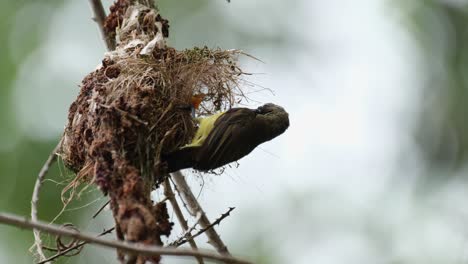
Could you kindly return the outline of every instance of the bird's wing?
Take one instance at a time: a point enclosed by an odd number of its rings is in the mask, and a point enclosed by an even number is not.
[[[246,108],[236,108],[228,111],[216,120],[214,127],[200,149],[197,156],[197,167],[202,170],[205,170],[219,167],[231,162],[239,159],[251,152],[255,148],[256,144],[249,144],[250,139],[255,137],[254,121],[256,116],[255,112]]]

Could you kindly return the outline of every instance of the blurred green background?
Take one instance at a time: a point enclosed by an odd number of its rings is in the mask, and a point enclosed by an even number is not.
[[[190,180],[194,187],[201,190],[200,200],[212,220],[232,206],[238,207],[218,228],[233,254],[264,263],[467,263],[467,196],[468,122],[468,2],[459,0],[386,1],[382,0],[337,1],[280,1],[214,0],[180,1],[159,0],[162,15],[170,20],[170,45],[179,49],[201,46],[241,49],[261,59],[264,63],[242,58],[241,63],[248,71],[256,73],[244,85],[254,84],[251,106],[270,100],[286,107],[291,116],[291,128],[280,138],[264,145],[241,161],[241,167],[229,169],[224,176],[193,176]],[[78,93],[80,80],[98,65],[105,51],[87,1],[0,1],[0,211],[28,216],[30,212],[30,198],[37,173],[58,140],[66,121],[68,107]],[[91,221],[91,216],[105,201],[97,190],[91,188],[69,207],[55,223],[73,222],[82,229],[97,232],[112,225],[109,211]],[[0,225],[0,263],[32,263],[28,250],[33,241],[31,232]],[[60,195],[63,184],[71,175],[60,164],[53,167],[41,193],[39,218],[50,222],[62,209]],[[109,250],[88,245],[79,256],[61,259],[58,263],[115,263],[115,254]],[[195,263],[189,259],[165,258],[164,263]],[[209,248],[204,238],[199,238],[200,246]],[[261,87],[271,88],[275,92],[256,91]]]

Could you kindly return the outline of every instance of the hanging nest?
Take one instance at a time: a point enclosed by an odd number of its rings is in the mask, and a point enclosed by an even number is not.
[[[155,49],[151,57],[129,56],[103,59],[102,66],[84,78],[78,98],[71,104],[61,155],[66,165],[80,175],[80,180],[89,181],[94,180],[105,194],[112,179],[108,178],[115,166],[120,167],[114,160],[122,159],[138,170],[139,174],[150,182],[157,184],[163,180],[165,174],[165,165],[160,162],[161,153],[171,152],[190,142],[197,127],[191,116],[190,108],[192,96],[199,94],[205,95],[199,110],[199,115],[209,115],[229,108],[240,100],[242,93],[237,84],[242,73],[235,63],[239,51],[210,50],[206,47],[180,51],[171,48]]]
[[[190,142],[197,127],[191,116],[190,107],[192,96],[199,94],[205,95],[199,111],[199,115],[206,115],[230,108],[244,97],[238,85],[243,73],[236,64],[237,58],[241,52],[234,50],[227,51],[218,49],[197,48],[181,51],[158,44],[157,40],[168,36],[168,23],[157,14],[155,10],[141,5],[137,7],[121,4],[126,1],[117,1],[122,9],[115,7],[109,18],[117,20],[116,27],[118,48],[114,51],[106,54],[101,66],[83,79],[78,97],[70,106],[68,120],[60,153],[64,163],[76,173],[76,177],[64,191],[72,190],[83,184],[95,184],[111,198],[111,206],[114,216],[118,238],[129,241],[139,241],[149,244],[162,245],[160,236],[169,235],[172,228],[164,201],[153,206],[149,193],[166,178],[166,165],[160,161],[161,154],[171,152]],[[152,261],[158,262],[159,258],[153,256]]]

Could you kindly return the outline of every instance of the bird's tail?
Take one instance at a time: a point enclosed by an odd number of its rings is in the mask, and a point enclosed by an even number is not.
[[[162,156],[162,161],[167,163],[169,173],[177,171],[183,169],[193,167],[195,162],[194,159],[197,149],[197,147],[185,147],[171,153],[166,154]]]

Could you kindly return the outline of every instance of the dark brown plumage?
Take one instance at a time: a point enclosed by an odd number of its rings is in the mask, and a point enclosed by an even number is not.
[[[240,108],[233,108],[218,117],[205,140],[198,146],[192,146],[184,147],[174,152],[164,156],[163,160],[167,162],[169,172],[173,172],[185,168],[192,168],[203,171],[215,169],[234,161],[236,161],[247,155],[259,145],[276,137],[281,134],[288,128],[289,124],[288,113],[281,107],[270,103],[262,106],[256,109]]]

